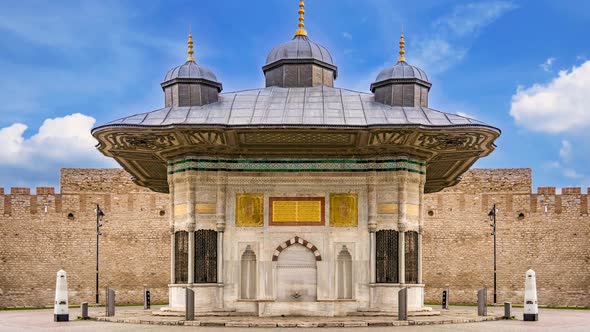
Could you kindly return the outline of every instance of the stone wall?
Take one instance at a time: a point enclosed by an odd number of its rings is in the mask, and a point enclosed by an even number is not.
[[[141,303],[143,286],[152,289],[152,302],[167,302],[170,262],[169,208],[167,195],[156,194],[134,185],[123,170],[63,169],[60,194],[52,188],[37,188],[35,195],[27,188],[0,189],[0,307],[44,306],[53,304],[56,272],[63,267],[68,273],[70,303],[94,302],[96,251],[94,204],[100,204],[105,213],[100,242],[100,274],[101,302],[104,302],[104,288],[109,286],[117,290],[117,303]],[[427,302],[440,302],[442,288],[450,287],[452,303],[474,303],[478,287],[488,286],[491,302],[493,283],[493,239],[487,215],[494,203],[498,206],[498,302],[511,301],[516,304],[522,303],[525,271],[530,267],[536,271],[540,305],[590,306],[590,219],[588,215],[588,196],[578,188],[565,188],[557,195],[555,188],[539,188],[535,194],[531,192],[531,171],[527,169],[476,170],[465,173],[460,184],[441,193],[426,195],[423,261]]]
[[[493,301],[493,237],[488,214],[492,209],[493,203],[497,205],[497,286],[498,302],[510,301],[517,304],[523,302],[525,273],[530,268],[536,271],[539,301],[540,305],[563,306],[590,306],[590,219],[588,215],[588,195],[581,193],[581,188],[562,188],[562,194],[557,194],[554,187],[538,188],[537,193],[531,193],[531,169],[474,169],[465,174],[461,184],[437,194],[426,195],[425,209],[424,260],[424,278],[427,302],[439,302],[444,288],[450,288],[451,303],[472,303],[476,301],[477,288],[488,287],[488,300]]]
[[[40,306],[51,305],[54,299],[56,272],[62,268],[67,272],[71,304],[78,304],[83,301],[94,302],[96,257],[96,216],[94,210],[97,203],[105,213],[100,241],[100,285],[101,303],[104,303],[104,288],[109,286],[116,289],[118,303],[141,303],[143,286],[152,289],[152,302],[167,302],[167,287],[169,272],[170,237],[168,231],[167,196],[150,192],[134,185],[129,179],[129,174],[119,170],[100,170],[66,169],[62,171],[61,185],[62,193],[56,194],[54,188],[37,188],[35,195],[31,195],[29,188],[12,188],[9,193],[0,196],[0,308],[7,307]]]

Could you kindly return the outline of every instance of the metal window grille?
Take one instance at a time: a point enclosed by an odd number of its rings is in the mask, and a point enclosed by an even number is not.
[[[184,284],[188,283],[188,232],[184,231],[180,231],[175,233],[175,284]]]
[[[195,260],[194,269],[195,283],[217,283],[217,232],[212,230],[199,230],[195,232]]]
[[[394,230],[381,230],[376,233],[376,283],[399,283],[398,264],[398,232]]]
[[[416,284],[418,280],[418,233],[413,231],[405,232],[405,277],[406,283],[411,284]]]

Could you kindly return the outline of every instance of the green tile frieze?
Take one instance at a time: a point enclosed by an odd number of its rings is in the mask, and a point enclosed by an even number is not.
[[[425,163],[407,158],[385,159],[341,159],[312,160],[308,159],[300,160],[283,159],[285,160],[237,159],[187,158],[168,163],[168,174],[175,174],[190,171],[216,171],[239,172],[363,172],[374,171],[379,172],[404,171],[421,174],[425,174]]]

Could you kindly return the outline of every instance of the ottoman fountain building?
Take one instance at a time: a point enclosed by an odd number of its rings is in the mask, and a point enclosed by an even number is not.
[[[117,160],[133,177],[137,184],[170,195],[170,218],[171,254],[169,302],[170,310],[183,310],[185,288],[194,289],[197,311],[235,311],[267,315],[344,315],[360,311],[393,312],[397,304],[397,293],[403,287],[409,288],[409,310],[423,310],[422,245],[424,195],[457,184],[460,176],[479,158],[491,153],[500,130],[479,121],[429,108],[428,95],[431,85],[426,74],[405,61],[403,34],[400,41],[400,58],[393,67],[384,69],[371,86],[371,94],[333,87],[339,72],[329,51],[309,38],[304,27],[304,8],[301,0],[299,28],[293,39],[272,49],[263,68],[267,87],[238,92],[222,93],[222,84],[212,71],[195,62],[191,35],[187,62],[169,71],[161,84],[165,97],[165,108],[131,116],[97,127],[92,131],[102,153]]]

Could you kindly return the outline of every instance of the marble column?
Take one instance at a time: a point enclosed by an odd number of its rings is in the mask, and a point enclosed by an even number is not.
[[[188,197],[187,196],[188,212],[188,223],[187,227],[188,235],[188,284],[193,284],[195,281],[194,273],[195,251],[195,242],[196,220],[196,211],[195,213],[196,198],[195,200],[196,195],[195,191],[196,189],[194,185],[195,180],[190,177],[187,177]]]
[[[422,236],[423,230],[421,226],[419,227],[418,238],[418,256],[417,263],[418,267],[417,284],[421,284],[423,283],[422,278]]]
[[[401,284],[405,284],[405,230],[400,229],[399,232],[398,253],[399,265],[399,283]]]
[[[405,284],[405,233],[407,226],[407,214],[408,192],[408,181],[405,175],[400,178],[398,189],[398,202],[399,206],[398,223],[398,230],[399,234],[398,241],[399,274],[399,284]]]
[[[190,223],[187,229],[188,233],[188,284],[192,284],[195,283],[194,271],[195,253],[195,225]]]
[[[175,284],[175,256],[176,251],[175,244],[176,246],[175,239],[175,230],[174,225],[171,225],[169,231],[171,235],[171,256],[170,262],[171,260],[170,275],[170,284]]]
[[[226,174],[223,172],[218,172],[217,186],[216,201],[216,227],[218,232],[217,251],[217,282],[221,285],[224,281],[223,274],[224,276],[224,257],[223,252],[224,248],[223,244],[224,238],[224,232],[226,224],[225,216],[226,202]]]

